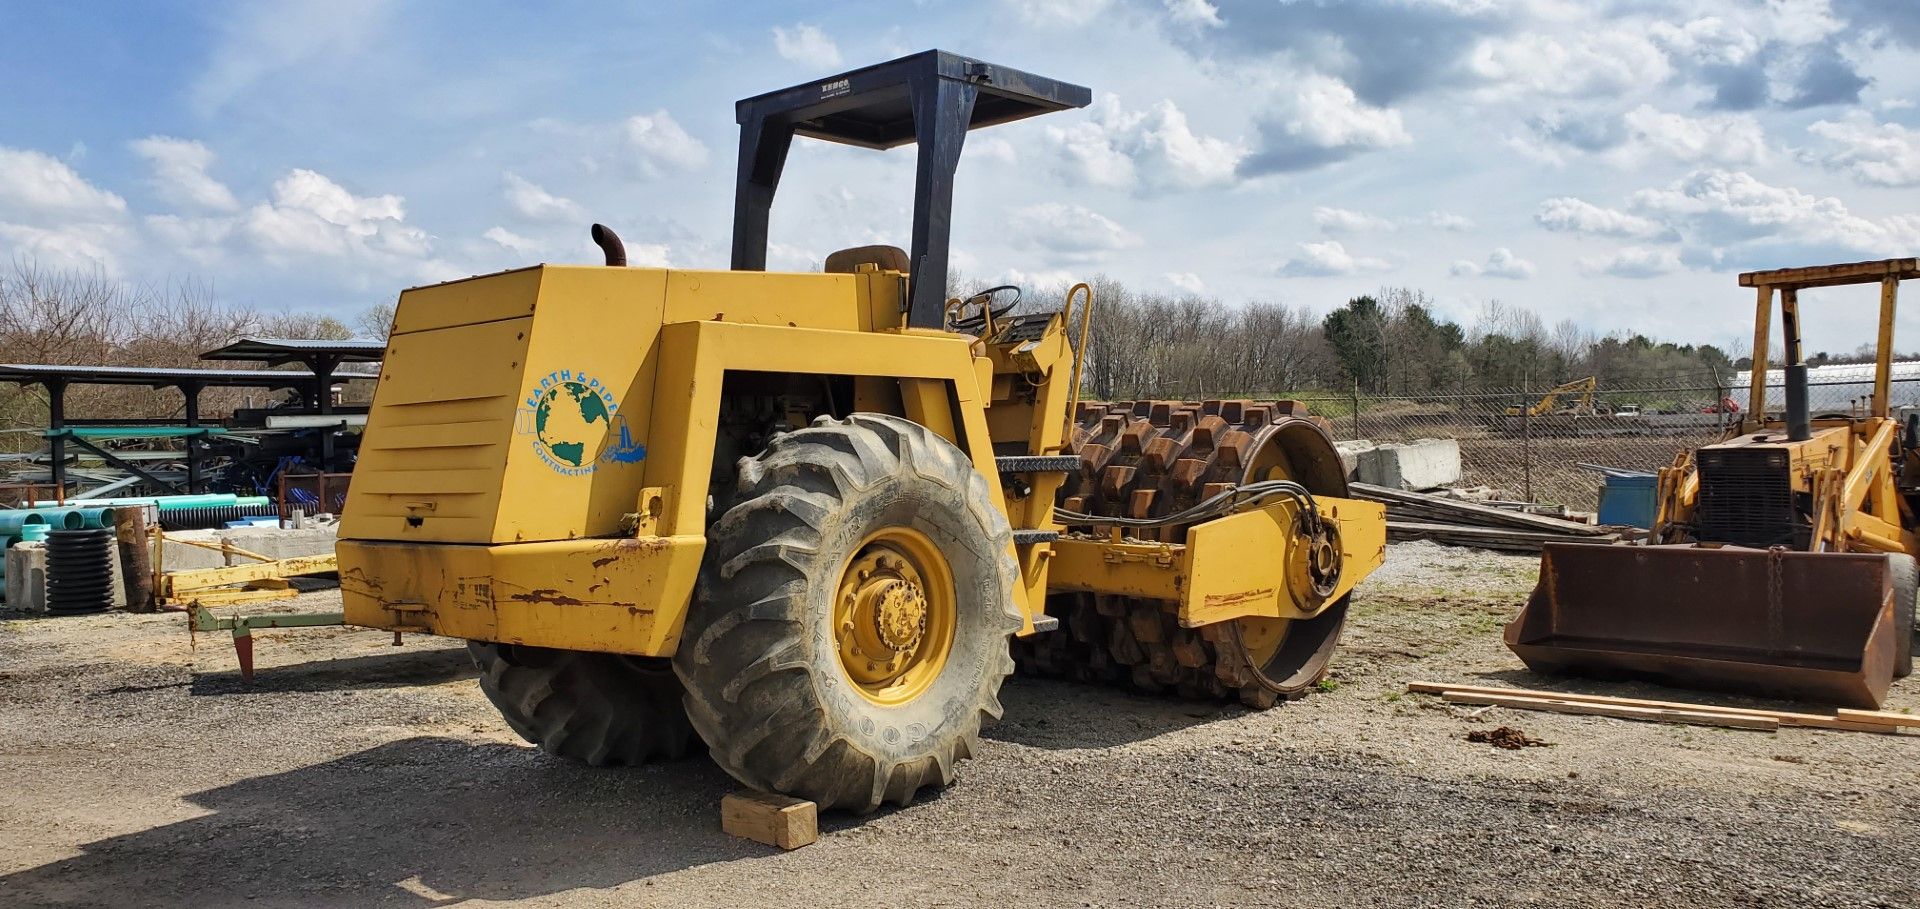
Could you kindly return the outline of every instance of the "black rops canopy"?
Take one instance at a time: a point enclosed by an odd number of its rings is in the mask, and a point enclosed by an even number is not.
[[[935,328],[942,324],[955,172],[967,130],[1088,105],[1092,95],[1089,89],[935,49],[737,102],[736,113],[741,130],[732,257],[733,270],[765,270],[769,210],[794,134],[879,150],[918,142],[918,159],[910,256],[912,285],[908,325]]]

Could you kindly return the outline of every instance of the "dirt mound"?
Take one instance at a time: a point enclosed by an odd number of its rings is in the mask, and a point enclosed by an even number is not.
[[[1474,743],[1490,744],[1497,748],[1509,750],[1518,750],[1529,747],[1543,747],[1551,744],[1529,736],[1519,729],[1503,725],[1491,730],[1477,730],[1469,732],[1466,737],[1467,741]]]

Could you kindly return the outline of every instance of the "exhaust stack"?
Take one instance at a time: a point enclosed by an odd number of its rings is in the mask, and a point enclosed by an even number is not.
[[[602,249],[605,259],[605,265],[612,267],[623,267],[627,265],[627,258],[623,243],[614,231],[604,225],[596,223],[591,226],[591,239]]]

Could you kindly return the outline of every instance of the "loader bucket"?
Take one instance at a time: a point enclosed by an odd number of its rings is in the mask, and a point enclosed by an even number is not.
[[[1894,676],[1898,634],[1911,632],[1896,625],[1889,560],[1883,555],[1803,552],[1696,546],[1623,546],[1550,543],[1544,547],[1538,583],[1522,613],[1505,628],[1504,642],[1534,671],[1604,677],[1640,677],[1686,687],[1721,690],[1868,709],[1878,708]]]

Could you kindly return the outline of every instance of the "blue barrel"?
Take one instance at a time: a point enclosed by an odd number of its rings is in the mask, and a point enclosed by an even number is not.
[[[1601,491],[1597,519],[1600,524],[1632,526],[1650,530],[1656,514],[1657,475],[1643,473],[1610,473],[1606,477]]]

